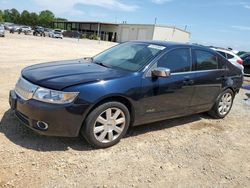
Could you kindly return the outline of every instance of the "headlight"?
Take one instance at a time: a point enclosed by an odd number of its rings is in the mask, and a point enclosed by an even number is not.
[[[50,103],[61,104],[65,104],[73,102],[76,97],[77,97],[78,93],[79,92],[65,92],[52,90],[44,88],[39,87],[35,92],[33,96],[34,99],[44,102]]]

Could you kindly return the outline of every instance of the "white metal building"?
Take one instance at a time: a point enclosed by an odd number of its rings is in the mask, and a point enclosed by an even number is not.
[[[141,24],[119,24],[118,35],[118,40],[119,42],[123,42],[133,40],[161,40],[168,41],[181,42],[186,43],[184,42],[189,42],[191,33],[175,27],[159,25],[153,25],[147,24],[149,25]]]
[[[134,40],[161,40],[178,42],[182,42],[184,43],[189,42],[191,33],[175,27],[169,26],[150,24],[121,24],[102,22],[90,22],[84,21],[86,22],[70,21],[64,22],[53,22],[53,28],[61,28],[65,30],[77,31],[83,34],[92,35],[98,35],[101,40],[117,42],[124,42]]]

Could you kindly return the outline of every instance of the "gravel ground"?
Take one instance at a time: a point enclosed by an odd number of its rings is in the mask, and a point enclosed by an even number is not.
[[[22,68],[28,65],[49,61],[78,58],[93,55],[115,44],[106,42],[100,44],[96,41],[67,39],[63,40],[20,35],[13,35],[7,34],[6,38],[0,38],[0,121],[0,187],[123,187],[250,187],[250,108],[243,99],[246,99],[245,93],[250,91],[243,90],[237,95],[231,113],[223,120],[214,120],[205,114],[201,114],[130,128],[126,137],[117,145],[111,148],[100,150],[93,149],[81,138],[61,138],[40,136],[20,124],[9,109],[8,102],[8,92],[15,84]]]

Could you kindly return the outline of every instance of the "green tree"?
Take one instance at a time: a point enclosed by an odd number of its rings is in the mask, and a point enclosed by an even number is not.
[[[17,9],[13,8],[10,10],[10,16],[11,22],[15,23],[19,23],[20,19],[20,14]]]
[[[67,22],[68,20],[64,18],[55,18],[54,22],[55,21],[59,21],[58,22],[60,21],[63,22]]]
[[[39,14],[39,21],[40,25],[44,26],[45,27],[51,27],[54,20],[55,20],[55,16],[54,15],[51,11],[47,10],[43,11]]]
[[[34,26],[39,25],[39,17],[37,13],[32,12],[31,14],[30,12],[30,18],[31,18],[30,22],[30,26]]]
[[[20,22],[22,24],[26,25],[30,25],[32,19],[29,12],[26,10],[24,10],[21,14],[19,23]]]
[[[5,22],[12,22],[11,17],[11,13],[9,9],[5,10],[4,11],[4,18]]]
[[[0,23],[3,22],[4,22],[4,14],[2,10],[0,10]]]

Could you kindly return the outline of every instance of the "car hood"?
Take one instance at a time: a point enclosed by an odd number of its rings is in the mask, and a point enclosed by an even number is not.
[[[28,68],[23,69],[22,74],[23,77],[34,84],[38,85],[42,87],[58,90],[62,90],[67,87],[80,84],[99,81],[102,80],[106,80],[121,77],[129,73],[127,72],[118,70],[104,67],[100,65],[82,60],[72,60],[68,61],[63,61],[47,63],[39,64],[27,67]]]

